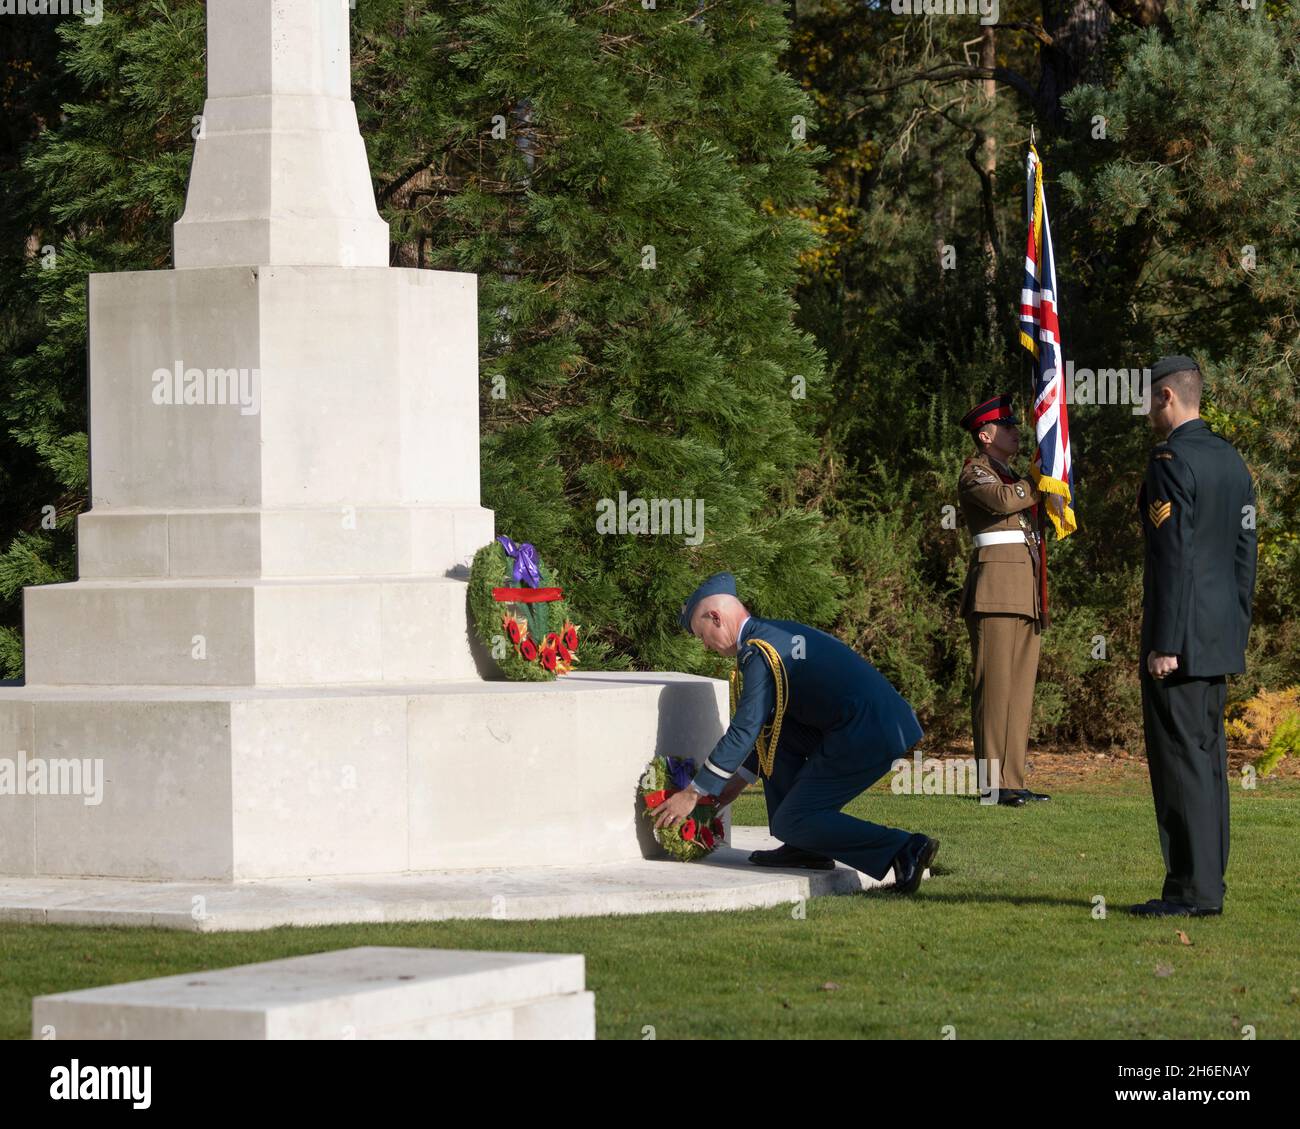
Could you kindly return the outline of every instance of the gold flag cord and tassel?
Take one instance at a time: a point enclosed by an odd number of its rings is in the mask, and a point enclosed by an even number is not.
[[[772,722],[761,729],[756,744],[760,769],[764,776],[771,778],[784,713],[788,702],[788,676],[781,658],[774,646],[762,639],[750,639],[747,644],[758,648],[771,670],[775,684],[775,707]],[[730,693],[730,712],[733,717],[737,709],[742,687],[742,677],[738,665],[729,675]]]

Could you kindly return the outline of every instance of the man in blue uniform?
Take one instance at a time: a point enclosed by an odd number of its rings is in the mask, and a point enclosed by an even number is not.
[[[1131,908],[1133,913],[1148,917],[1216,915],[1222,911],[1229,836],[1229,798],[1223,713],[1226,701],[1226,675],[1244,672],[1256,571],[1255,495],[1251,477],[1236,449],[1199,419],[1202,377],[1195,360],[1184,356],[1163,357],[1152,367],[1150,421],[1161,441],[1154,447],[1139,496],[1139,515],[1146,538],[1140,668],[1147,759],[1166,874],[1161,897]]]
[[[863,821],[840,810],[883,776],[923,735],[912,709],[873,666],[831,635],[794,621],[753,617],[737,597],[733,575],[721,572],[704,581],[683,607],[678,623],[716,653],[738,658],[733,683],[734,717],[689,786],[662,804],[655,826],[674,825],[687,818],[703,794],[718,796],[722,807],[731,802],[758,770],[762,770],[771,833],[785,844],[779,851],[756,852],[750,859],[760,865],[830,867],[835,859],[880,880],[893,868],[897,891],[913,894],[940,846],[937,839]]]

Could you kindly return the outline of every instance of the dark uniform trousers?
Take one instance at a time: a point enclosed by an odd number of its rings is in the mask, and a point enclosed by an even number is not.
[[[1166,900],[1198,906],[1220,907],[1226,888],[1223,880],[1229,853],[1229,801],[1226,739],[1222,720],[1227,695],[1226,677],[1193,678],[1170,675],[1162,679],[1154,678],[1143,668],[1141,679],[1144,723],[1150,779],[1166,875],[1161,897]]]
[[[907,831],[875,824],[849,815],[839,810],[886,774],[896,757],[896,752],[882,750],[882,758],[863,760],[862,750],[879,738],[879,730],[861,713],[844,726],[822,731],[788,718],[782,726],[771,775],[764,783],[770,831],[775,837],[792,846],[824,854],[880,880],[910,837]]]
[[[1244,671],[1255,579],[1257,546],[1254,522],[1244,520],[1256,501],[1250,474],[1235,449],[1198,418],[1181,424],[1153,449],[1138,501],[1145,536],[1144,611],[1139,663],[1148,764],[1160,843],[1166,870],[1162,900],[1204,908],[1222,908],[1229,847],[1229,791],[1223,713],[1227,697],[1226,676]],[[1152,653],[1177,656],[1177,668],[1163,679],[1152,678],[1145,664]]]
[[[924,737],[912,708],[878,670],[833,635],[794,621],[750,617],[742,623],[737,640],[737,671],[741,684],[731,723],[696,775],[696,786],[717,795],[741,767],[756,773],[760,768],[764,726],[777,724],[776,705],[781,704],[780,728],[771,768],[764,785],[771,833],[786,844],[830,857],[880,880],[911,837],[908,832],[858,819],[840,809],[882,777],[895,761]]]

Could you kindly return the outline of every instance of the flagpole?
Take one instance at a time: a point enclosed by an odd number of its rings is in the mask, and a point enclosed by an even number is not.
[[[1039,560],[1039,591],[1042,628],[1045,630],[1051,624],[1048,608],[1047,561],[1047,534],[1048,522],[1045,499],[1040,493],[1040,502],[1036,506],[1039,542],[1038,548]],[[1028,416],[1036,431],[1036,421],[1034,417],[1034,409],[1036,394],[1036,362],[1030,358],[1025,365],[1029,385]]]

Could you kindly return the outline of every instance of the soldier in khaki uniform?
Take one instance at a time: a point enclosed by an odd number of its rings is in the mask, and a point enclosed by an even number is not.
[[[961,607],[973,649],[972,728],[976,756],[987,774],[982,783],[1002,806],[1022,806],[1029,800],[1047,800],[1049,796],[1025,789],[1024,770],[1040,647],[1039,548],[1042,531],[1036,508],[1041,498],[1032,481],[1016,473],[1009,465],[1019,448],[1019,435],[1009,393],[989,399],[965,414],[960,425],[971,433],[980,452],[966,460],[958,481],[961,512],[974,541]]]

